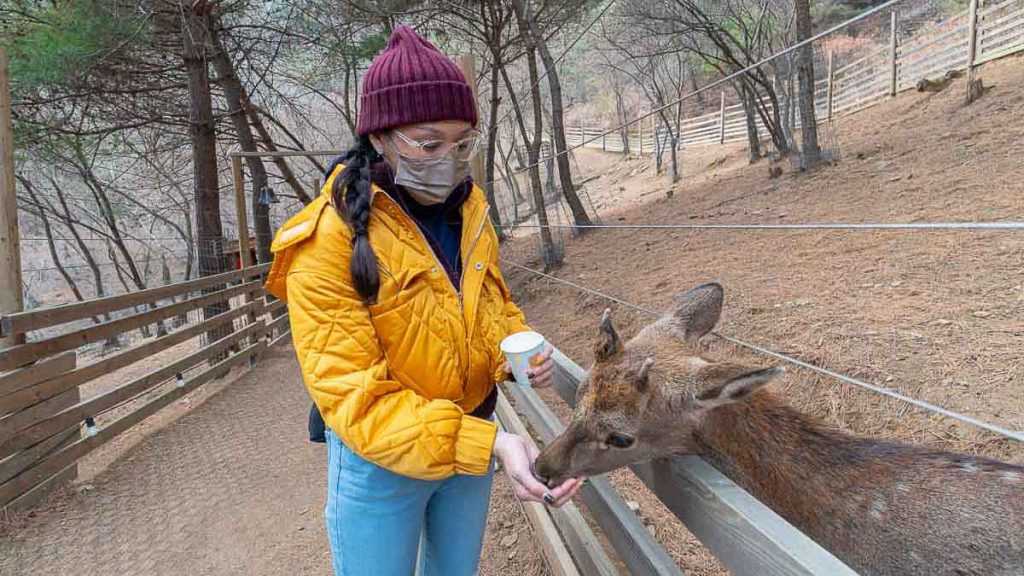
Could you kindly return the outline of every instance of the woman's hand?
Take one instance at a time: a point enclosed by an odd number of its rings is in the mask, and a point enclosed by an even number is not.
[[[554,349],[550,346],[546,346],[545,350],[534,358],[538,358],[537,366],[531,367],[528,372],[531,385],[536,388],[543,388],[551,386],[554,369],[554,363],[552,356]],[[506,370],[510,375],[512,372],[511,364],[506,361]]]
[[[583,484],[583,479],[568,479],[557,487],[549,489],[535,478],[532,471],[532,465],[538,453],[535,448],[518,435],[498,431],[493,450],[496,457],[500,460],[518,498],[524,501],[544,502],[555,507],[559,507],[572,498]]]
[[[553,350],[552,346],[546,346],[545,350],[539,355],[538,365],[531,368],[529,372],[531,385],[536,388],[545,388],[551,385],[554,372],[554,362],[552,358]]]

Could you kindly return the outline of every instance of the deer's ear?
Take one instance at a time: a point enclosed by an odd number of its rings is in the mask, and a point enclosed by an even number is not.
[[[637,372],[636,379],[637,388],[641,391],[646,391],[649,387],[650,370],[655,365],[655,359],[652,357],[646,357],[641,366]]]
[[[615,357],[622,351],[622,346],[621,341],[613,325],[611,318],[611,310],[606,308],[603,315],[598,336],[594,344],[594,353],[597,361],[605,361]]]
[[[696,287],[682,296],[673,314],[673,321],[681,331],[683,337],[687,344],[694,345],[715,327],[720,318],[724,297],[724,289],[719,283],[710,283]]]
[[[704,408],[712,408],[746,399],[759,388],[785,373],[785,367],[775,367],[763,369],[755,369],[734,365],[717,365],[706,369],[710,374],[699,375],[708,383],[696,396],[697,403]]]

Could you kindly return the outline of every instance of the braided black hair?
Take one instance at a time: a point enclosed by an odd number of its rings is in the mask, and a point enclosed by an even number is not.
[[[380,277],[377,258],[370,244],[368,234],[371,199],[371,165],[381,159],[380,155],[373,147],[367,134],[359,137],[355,146],[340,157],[338,161],[345,163],[345,170],[333,181],[332,196],[335,209],[353,232],[351,265],[350,269],[355,289],[368,305],[376,302],[380,286]]]

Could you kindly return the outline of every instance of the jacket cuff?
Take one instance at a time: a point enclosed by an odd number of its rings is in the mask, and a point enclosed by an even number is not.
[[[490,467],[494,442],[497,431],[497,426],[494,422],[470,416],[463,416],[455,448],[456,453],[455,472],[459,474],[478,475],[483,475],[487,473]]]

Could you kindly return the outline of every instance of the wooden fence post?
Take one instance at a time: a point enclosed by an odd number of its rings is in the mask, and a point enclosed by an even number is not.
[[[239,242],[240,264],[242,268],[247,268],[253,265],[249,240],[247,210],[244,186],[244,175],[241,156],[231,156],[232,164],[233,185],[235,196],[237,225],[238,229]]]
[[[970,103],[974,100],[976,92],[974,88],[975,78],[975,64],[977,57],[977,48],[978,0],[970,0],[969,11],[968,44],[967,73],[967,87],[966,102]]]
[[[719,136],[720,144],[725,144],[725,130],[726,126],[725,117],[725,94],[723,90],[720,94],[720,108],[719,131]]]
[[[891,97],[895,97],[897,93],[897,46],[898,42],[897,37],[897,14],[894,9],[891,13],[890,42],[890,88],[889,92]]]
[[[474,105],[478,102],[477,87],[475,71],[475,64],[473,55],[462,55],[457,58],[457,64],[472,89]],[[474,181],[481,184],[485,183],[485,167],[484,163],[485,159],[483,154],[477,154],[470,162],[470,168],[471,176]]]
[[[602,147],[602,151],[606,151],[607,149],[607,134],[602,129],[602,141],[601,143]]]
[[[7,50],[0,45],[0,315],[22,311],[24,305],[23,300],[17,198],[15,189],[13,128],[9,87],[9,70]],[[4,336],[0,333],[0,349],[24,343],[24,334],[13,334]]]
[[[833,115],[834,97],[834,51],[830,50],[828,56],[827,96],[826,97],[826,111],[827,109],[826,119],[831,120]]]
[[[245,193],[245,180],[241,156],[232,156],[232,175],[235,198],[238,233],[239,267],[243,269],[253,266],[248,229],[247,205]],[[257,319],[255,313],[248,313],[246,317],[246,325],[253,325]],[[253,301],[252,294],[244,294],[243,301],[246,305]],[[256,342],[259,336],[253,336],[252,344]]]

